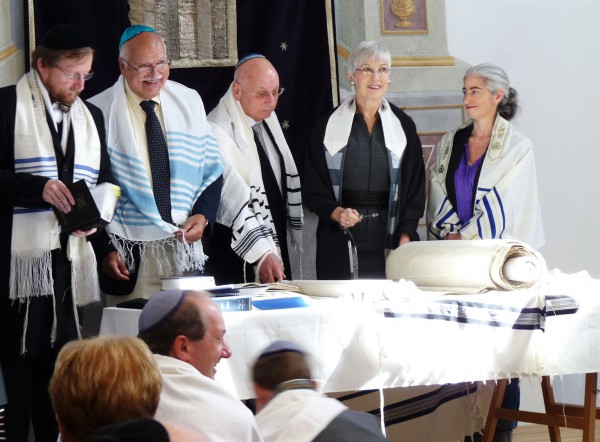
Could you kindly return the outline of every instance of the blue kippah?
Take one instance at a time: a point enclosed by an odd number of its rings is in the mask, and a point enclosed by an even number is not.
[[[150,299],[144,306],[140,315],[138,325],[139,333],[142,334],[149,332],[156,328],[169,318],[181,305],[185,296],[185,291],[181,290],[168,290],[160,292]]]
[[[239,66],[248,61],[252,59],[260,58],[264,59],[267,58],[263,55],[258,53],[252,53],[245,56],[241,59],[238,62],[235,66],[235,70],[237,70]]]
[[[283,340],[275,341],[262,351],[257,359],[265,358],[264,357],[284,352],[294,352],[302,354],[305,354],[305,352],[300,346],[293,342]]]
[[[124,30],[122,34],[119,45],[119,52],[124,43],[125,43],[137,35],[144,32],[149,32],[157,34],[159,33],[153,28],[149,26],[143,25],[134,25]]]

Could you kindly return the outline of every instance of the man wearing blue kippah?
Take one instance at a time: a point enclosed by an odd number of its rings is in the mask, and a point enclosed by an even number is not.
[[[123,32],[120,43],[119,64],[121,75],[113,86],[91,99],[104,112],[109,152],[116,180],[123,191],[113,220],[107,229],[118,251],[110,255],[111,260],[102,267],[106,273],[118,274],[117,279],[101,278],[101,287],[108,295],[107,300],[109,305],[132,298],[148,298],[161,288],[160,277],[179,276],[202,271],[207,258],[200,241],[209,222],[215,219],[221,193],[223,168],[217,144],[207,120],[202,100],[197,92],[182,85],[168,80],[171,62],[166,52],[165,42],[152,27],[141,25],[134,25]]]
[[[209,270],[219,284],[252,281],[268,283],[292,278],[288,249],[288,231],[294,247],[301,251],[303,217],[299,177],[295,163],[274,110],[284,89],[280,86],[278,73],[270,62],[261,54],[250,54],[239,61],[236,67],[233,83],[208,118],[216,127],[214,131],[217,137],[225,165],[224,201],[219,209],[216,222],[209,246]]]

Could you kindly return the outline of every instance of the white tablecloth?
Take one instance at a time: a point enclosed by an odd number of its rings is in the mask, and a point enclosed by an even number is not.
[[[395,301],[385,303],[359,302],[343,299],[315,300],[310,307],[293,309],[224,313],[227,330],[226,338],[234,355],[228,360],[222,360],[218,367],[217,380],[229,385],[241,399],[253,397],[249,374],[254,360],[260,351],[275,339],[295,340],[311,354],[314,377],[321,381],[324,391],[331,392],[423,385],[429,385],[534,375],[551,375],[600,371],[600,282],[587,277],[559,275],[537,288],[508,292],[491,292],[481,295],[447,295],[424,293],[419,297],[396,295]],[[136,335],[139,311],[115,308],[105,308],[100,333]]]

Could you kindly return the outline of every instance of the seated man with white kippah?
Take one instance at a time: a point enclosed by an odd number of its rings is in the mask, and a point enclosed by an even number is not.
[[[386,441],[375,417],[367,413],[350,410],[338,400],[328,397],[316,390],[316,383],[312,378],[306,354],[297,344],[287,341],[275,341],[261,353],[253,367],[253,380],[257,398],[257,412],[256,419],[259,430],[265,442],[337,442]]]
[[[139,319],[139,336],[148,346],[153,353],[162,375],[163,385],[156,418],[186,425],[203,433],[213,441],[261,441],[254,417],[249,409],[226,389],[214,380],[217,365],[221,358],[231,358],[231,351],[224,338],[226,330],[221,311],[208,295],[192,291],[171,290],[158,293],[145,304]]]

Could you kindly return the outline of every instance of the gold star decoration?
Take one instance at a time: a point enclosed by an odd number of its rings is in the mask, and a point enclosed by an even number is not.
[[[286,51],[288,46],[286,42],[281,42],[280,46],[281,50],[285,52]]]

